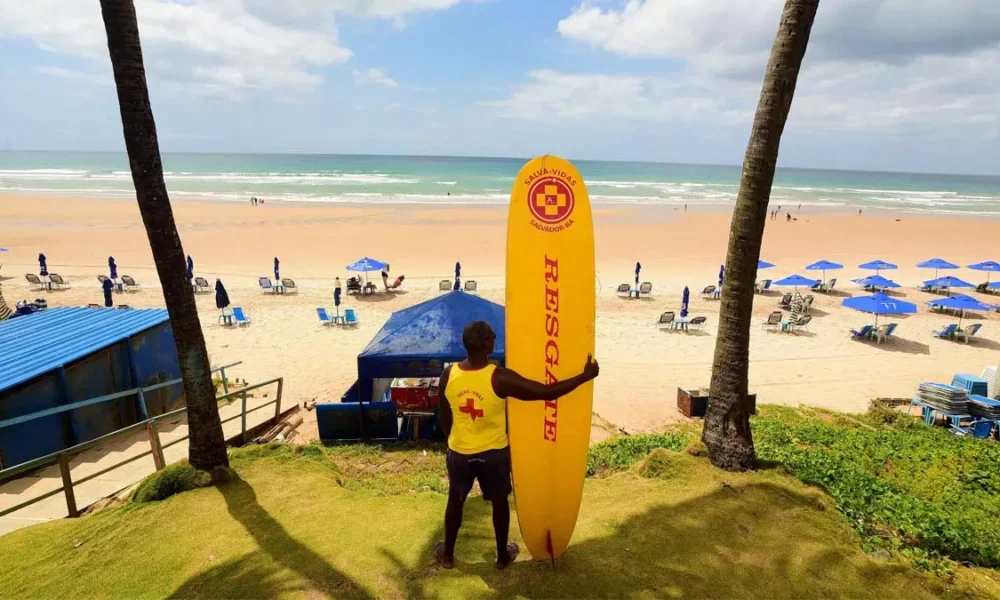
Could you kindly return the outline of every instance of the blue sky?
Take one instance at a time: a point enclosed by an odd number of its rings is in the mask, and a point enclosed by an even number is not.
[[[783,2],[775,0],[288,0],[136,0],[160,143],[165,151],[306,152],[528,156],[550,151],[576,158],[732,164],[741,163],[764,68]],[[829,0],[820,7],[782,147],[781,163],[788,166],[1000,174],[1000,3],[993,0]],[[123,146],[98,2],[75,0],[0,0],[0,67],[5,83],[0,99],[0,149],[120,150]]]

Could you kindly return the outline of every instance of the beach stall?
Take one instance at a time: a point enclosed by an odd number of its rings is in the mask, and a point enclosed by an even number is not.
[[[180,373],[172,331],[166,310],[120,310],[77,308],[55,308],[0,323],[0,465],[5,468],[91,440],[141,420],[135,396],[101,402],[23,422],[10,423],[19,418],[107,395],[178,378]],[[144,396],[149,416],[156,416],[183,404],[181,385],[154,390]]]
[[[434,412],[434,400],[423,401],[424,384],[412,380],[438,378],[446,364],[462,360],[467,356],[462,341],[463,330],[471,321],[482,320],[488,322],[497,334],[494,353],[490,358],[503,366],[505,359],[505,323],[504,308],[500,305],[462,291],[453,291],[393,314],[357,358],[358,380],[342,398],[342,403],[317,404],[317,419],[321,439],[342,439],[354,437],[377,437],[373,431],[385,432],[385,427],[372,422],[364,413],[378,411],[387,423],[406,412]],[[353,436],[337,423],[343,423],[345,419],[374,429]],[[427,396],[434,395],[429,384],[426,389]]]

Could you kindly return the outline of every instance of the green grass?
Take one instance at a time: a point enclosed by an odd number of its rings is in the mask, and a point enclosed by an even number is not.
[[[168,466],[163,470],[143,480],[132,496],[132,502],[141,503],[163,500],[171,496],[205,486],[211,483],[212,478],[210,474],[192,467],[186,460]]]
[[[922,567],[948,570],[950,561],[994,568],[1000,567],[1000,444],[955,436],[943,428],[929,427],[896,411],[880,410],[866,416],[850,416],[816,410],[767,407],[751,422],[759,459],[778,463],[795,476],[828,492],[853,528],[859,533],[867,550],[884,549],[908,555]]]
[[[628,469],[644,458],[654,449],[661,448],[678,451],[686,447],[691,437],[685,433],[669,433],[626,436],[613,438],[592,446],[588,455],[587,476],[605,476],[612,473]]]
[[[153,502],[106,510],[82,518],[45,523],[0,538],[0,588],[3,598],[213,598],[217,597],[360,598],[476,598],[613,596],[618,597],[807,598],[811,597],[1000,598],[995,571],[958,567],[948,580],[915,568],[910,562],[896,558],[876,559],[862,551],[861,542],[827,494],[777,469],[731,475],[712,468],[706,458],[656,447],[684,448],[678,436],[645,439],[633,436],[595,449],[592,458],[606,467],[603,477],[588,479],[573,543],[556,567],[524,557],[506,572],[495,571],[489,504],[473,497],[468,503],[454,571],[434,567],[429,550],[441,537],[445,495],[427,480],[444,478],[443,454],[434,446],[253,447],[233,452],[231,465],[241,478]],[[646,442],[656,451],[634,461]],[[512,538],[521,541],[514,525]]]

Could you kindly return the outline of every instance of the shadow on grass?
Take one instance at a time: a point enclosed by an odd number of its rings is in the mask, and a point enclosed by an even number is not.
[[[352,579],[336,570],[326,559],[289,535],[282,525],[258,504],[253,487],[243,480],[237,479],[216,487],[224,498],[230,515],[239,522],[254,539],[260,550],[212,568],[186,581],[169,597],[174,598],[219,598],[240,597],[273,598],[289,591],[300,591],[307,597],[328,597],[371,598],[370,594]],[[305,585],[290,585],[281,574],[282,569],[294,572],[306,581]]]
[[[568,598],[591,597],[758,597],[899,596],[920,583],[908,580],[914,572],[903,566],[872,560],[860,551],[857,538],[834,519],[820,513],[835,509],[824,505],[816,494],[801,493],[770,483],[730,485],[724,483],[715,491],[676,505],[660,505],[617,522],[601,524],[610,534],[573,543],[553,568],[551,563],[521,559],[504,572],[495,570],[489,506],[470,501],[456,552],[457,566],[450,572],[435,566],[430,549],[442,534],[439,530],[422,550],[422,561],[412,569],[387,552],[395,565],[397,578],[406,597],[484,596],[482,585],[490,589],[490,597],[508,598],[523,597]]]

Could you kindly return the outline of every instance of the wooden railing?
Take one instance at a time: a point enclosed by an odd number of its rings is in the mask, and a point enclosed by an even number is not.
[[[0,483],[27,472],[58,463],[62,479],[62,486],[31,498],[15,506],[0,511],[0,518],[62,492],[65,496],[68,516],[75,517],[79,516],[73,487],[79,485],[139,459],[152,455],[156,471],[162,470],[166,466],[163,450],[188,439],[188,434],[165,444],[161,443],[157,424],[163,420],[186,412],[186,406],[142,421],[80,444],[0,471]],[[70,458],[104,442],[124,436],[142,429],[146,431],[150,445],[150,450],[129,457],[113,465],[74,481],[70,472]],[[221,421],[223,425],[236,419],[241,419],[241,430],[243,443],[247,441],[246,415],[275,404],[275,420],[280,417],[283,386],[283,378],[277,378],[218,396],[217,401],[222,401],[237,397],[241,398],[241,412]],[[278,390],[274,399],[247,410],[247,392],[275,384]],[[142,401],[142,390],[148,391],[176,383],[182,380],[173,380],[138,390],[132,390],[59,408],[68,409],[138,393]],[[1,427],[18,419],[0,422]],[[63,411],[52,410],[52,414]]]

